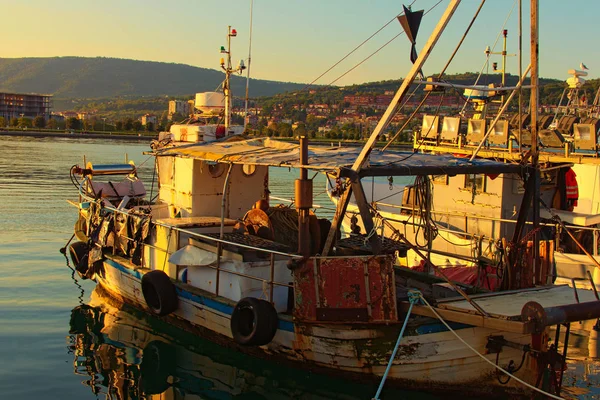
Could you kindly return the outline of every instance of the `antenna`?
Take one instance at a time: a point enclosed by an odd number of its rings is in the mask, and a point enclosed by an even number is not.
[[[247,72],[247,77],[246,86],[245,99],[244,122],[244,132],[246,131],[248,116],[249,91],[250,72],[251,58],[251,53],[252,31],[252,27],[253,5],[253,0],[251,0],[250,15],[250,19],[249,42],[249,51],[247,67],[246,66]]]

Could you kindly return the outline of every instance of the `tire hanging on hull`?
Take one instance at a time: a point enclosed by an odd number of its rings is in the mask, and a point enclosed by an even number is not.
[[[232,335],[236,343],[248,346],[258,346],[265,345],[271,342],[277,330],[278,324],[278,318],[276,310],[270,302],[263,300],[249,297],[240,300],[236,305],[233,311],[230,324]]]
[[[167,274],[159,270],[153,270],[143,275],[141,282],[144,299],[147,305],[153,313],[160,316],[164,316],[169,314],[176,310],[178,306],[178,299],[174,284],[171,281]]]
[[[82,279],[89,279],[86,275],[88,271],[88,265],[89,261],[88,259],[90,248],[88,244],[80,241],[73,243],[69,245],[69,252],[71,260],[76,271],[81,278]]]

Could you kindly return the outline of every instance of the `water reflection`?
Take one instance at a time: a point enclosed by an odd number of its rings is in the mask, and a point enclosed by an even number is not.
[[[319,399],[363,399],[372,397],[376,389],[376,384],[362,384],[332,378],[280,365],[270,361],[255,358],[215,344],[125,305],[118,304],[104,293],[99,287],[92,292],[90,303],[77,306],[71,312],[68,348],[73,357],[74,373],[84,377],[83,384],[89,387],[94,395],[114,399],[163,398],[181,399],[190,398],[215,399],[242,398]],[[385,391],[385,398],[429,398],[422,393],[409,393],[392,390]]]

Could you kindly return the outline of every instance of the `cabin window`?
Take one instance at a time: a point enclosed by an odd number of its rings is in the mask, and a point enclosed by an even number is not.
[[[465,188],[470,189],[474,187],[477,192],[484,192],[485,190],[485,175],[483,174],[467,174],[469,175],[465,175]]]
[[[208,164],[209,173],[213,178],[217,178],[221,176],[225,170],[225,165],[217,163],[210,163],[212,164]]]
[[[245,176],[251,176],[255,173],[256,169],[256,165],[249,164],[245,164],[243,165],[242,166],[242,170]]]

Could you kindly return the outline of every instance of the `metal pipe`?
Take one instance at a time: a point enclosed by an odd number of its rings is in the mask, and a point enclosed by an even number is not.
[[[521,316],[523,320],[534,320],[536,323],[536,327],[543,327],[579,321],[586,320],[596,319],[600,317],[600,301],[594,301],[581,303],[556,306],[544,308],[537,302],[531,301],[525,304],[521,312]]]
[[[296,207],[298,211],[298,253],[306,257],[310,256],[311,250],[311,241],[309,223],[309,211],[312,204],[312,181],[308,180],[308,171],[302,167],[300,169],[300,179],[295,182]],[[300,139],[300,164],[303,166],[308,164],[308,139],[303,136]]]
[[[274,295],[273,291],[274,271],[274,265],[275,263],[273,254],[271,254],[270,259],[270,276],[269,285],[270,289],[269,296],[269,302],[273,304],[273,299]]]
[[[231,172],[233,167],[233,164],[229,164],[229,167],[226,176],[223,188],[223,191],[221,205],[221,217],[220,230],[220,234],[219,238],[223,240],[224,232],[225,207],[226,206],[227,192],[229,184]]]
[[[216,275],[215,284],[216,282],[215,295],[219,295],[220,275],[220,263],[221,259],[222,247],[221,243],[218,243],[217,246]]]

